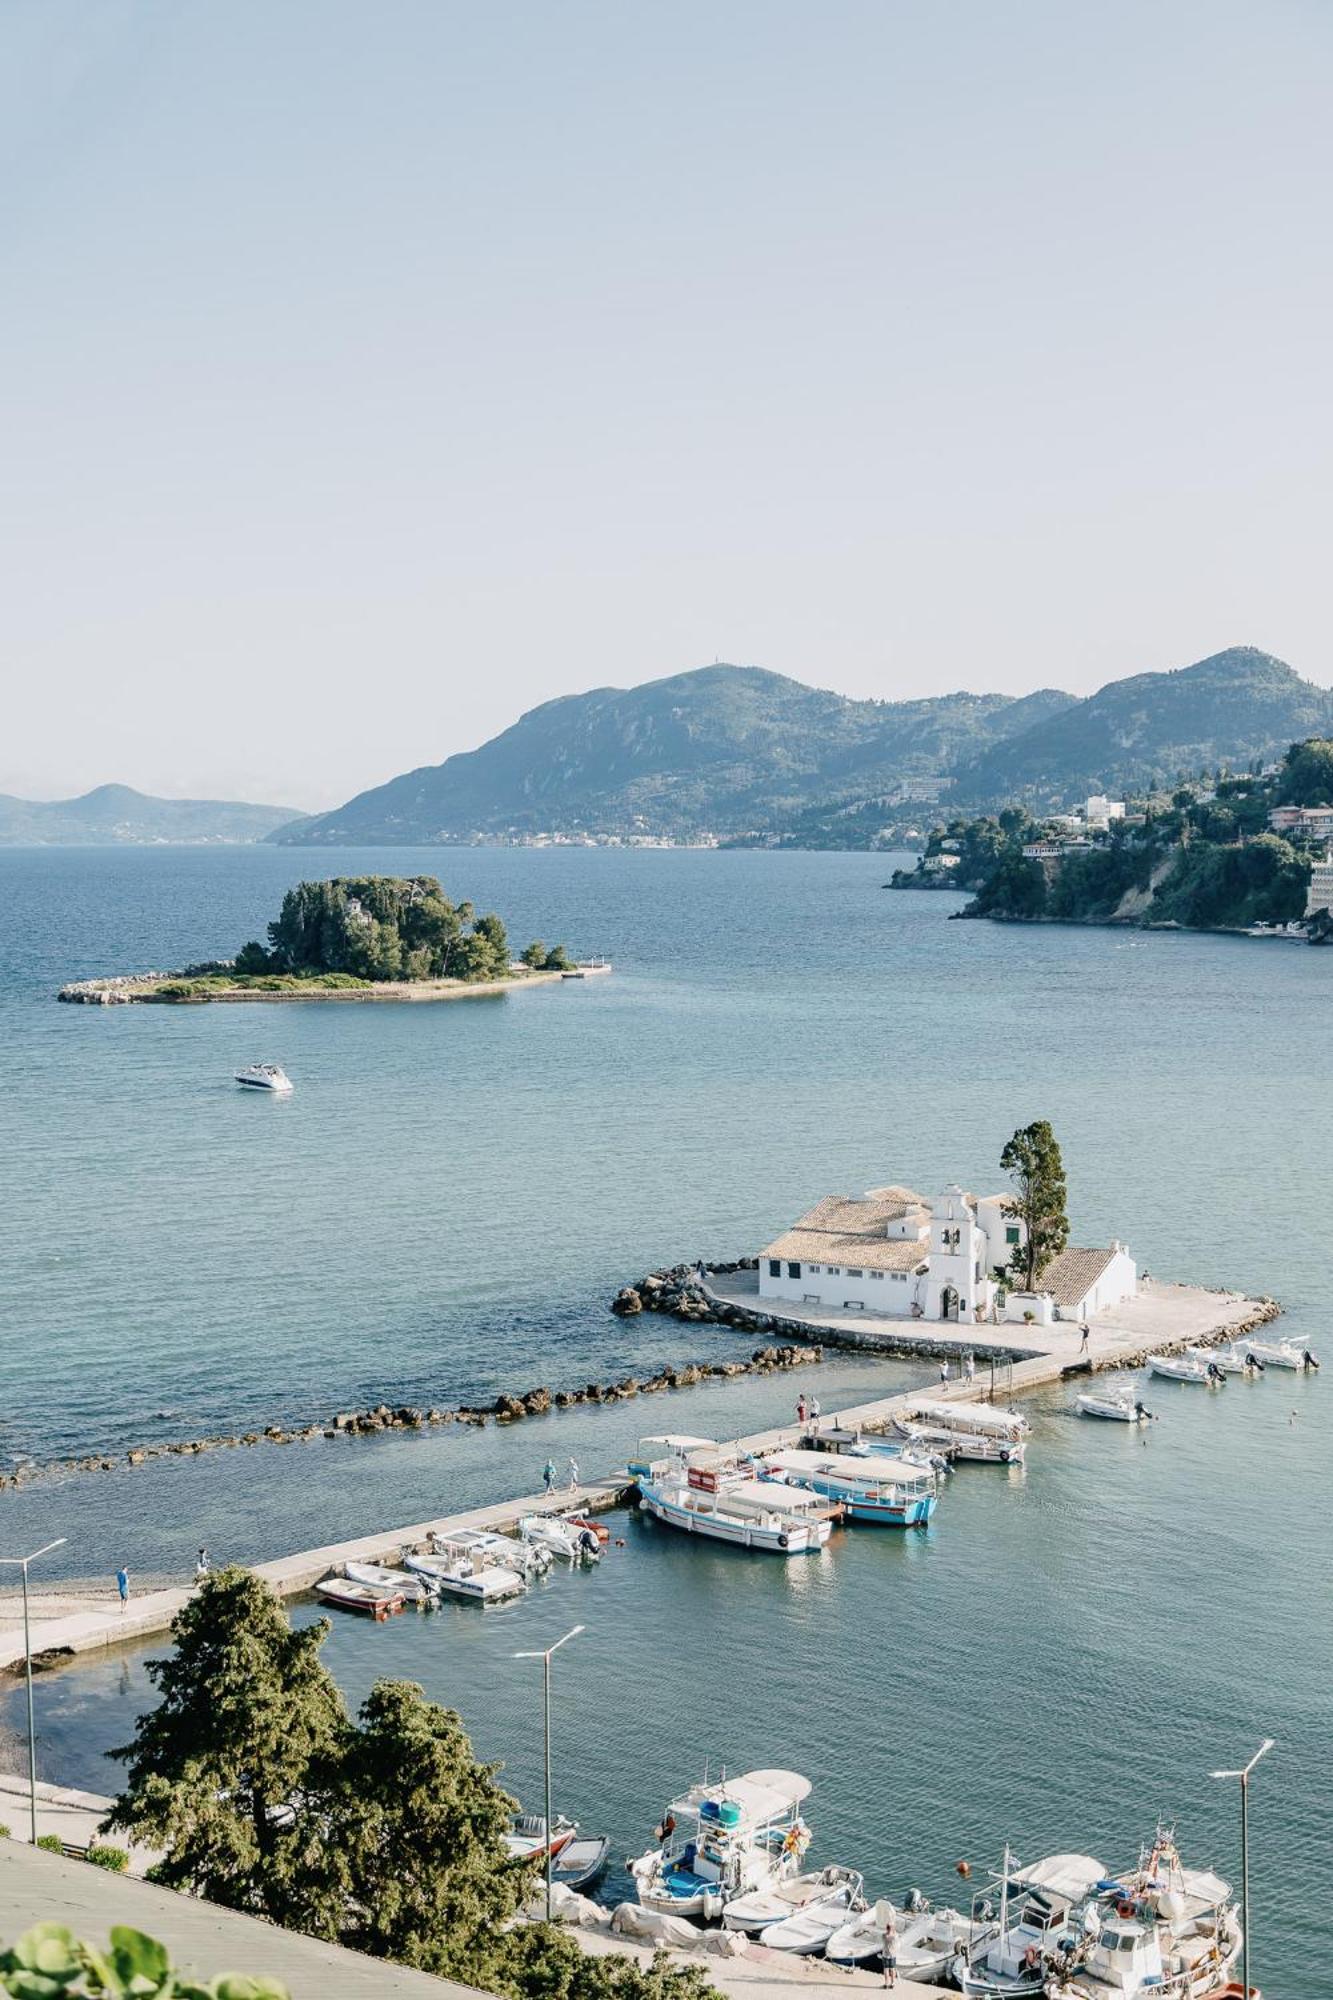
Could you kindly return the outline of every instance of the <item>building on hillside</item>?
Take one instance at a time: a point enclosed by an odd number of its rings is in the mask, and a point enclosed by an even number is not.
[[[1329,849],[1323,859],[1313,864],[1304,915],[1307,920],[1322,911],[1333,911],[1333,849]]]
[[[1125,818],[1126,806],[1124,801],[1111,799],[1105,795],[1092,795],[1086,799],[1083,810],[1084,821],[1090,827],[1107,828],[1111,821]]]
[[[1072,855],[1090,852],[1094,844],[1086,839],[1075,838],[1071,839],[1038,839],[1024,845],[1022,849],[1023,858],[1044,863],[1058,863]]]
[[[826,1197],[758,1255],[760,1298],[896,1318],[965,1322],[1028,1317],[1043,1323],[1105,1310],[1137,1291],[1137,1269],[1119,1242],[1107,1250],[1068,1250],[1050,1266],[1033,1295],[1006,1292],[1004,1273],[1025,1239],[1022,1225],[1011,1215],[1007,1194],[974,1197],[955,1185],[930,1198],[897,1184],[854,1195]]]
[[[969,1320],[1086,1318],[1134,1296],[1140,1283],[1133,1259],[1119,1241],[1107,1250],[1068,1250],[1042,1275],[1036,1294],[1005,1293],[1005,1271],[1023,1244],[1023,1227],[1009,1211],[1008,1194],[967,1194],[956,1186],[932,1197],[898,1185],[857,1194],[830,1194],[759,1254],[759,1297],[808,1306],[826,1306],[838,1312],[869,1312],[894,1320]]]
[[[1282,833],[1294,832],[1325,840],[1333,839],[1333,806],[1302,807],[1291,805],[1273,807],[1268,814],[1268,824],[1272,831]]]

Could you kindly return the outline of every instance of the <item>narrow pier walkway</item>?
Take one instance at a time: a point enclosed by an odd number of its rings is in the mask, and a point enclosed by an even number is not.
[[[782,1326],[803,1339],[835,1329],[834,1322],[851,1321],[865,1348],[902,1354],[917,1337],[920,1352],[938,1352],[941,1342],[956,1339],[960,1355],[969,1350],[978,1358],[977,1378],[970,1384],[956,1378],[932,1388],[931,1395],[981,1401],[990,1391],[990,1356],[1024,1352],[996,1375],[996,1394],[1009,1399],[1056,1381],[1069,1371],[1134,1366],[1147,1354],[1219,1341],[1277,1312],[1271,1301],[1153,1281],[1144,1285],[1136,1299],[1091,1321],[1090,1356],[1080,1356],[1080,1327],[1066,1322],[1047,1328],[902,1321],[781,1305]],[[394,1528],[253,1565],[284,1599],[307,1593],[320,1578],[348,1561],[396,1563],[404,1551],[424,1545],[431,1537],[473,1528],[509,1533],[528,1512],[607,1509],[625,1494],[629,1481],[624,1471],[551,1493],[539,1492],[437,1519]],[[191,1594],[187,1587],[148,1592],[122,1608],[116,1602],[70,1611],[55,1592],[32,1599],[33,1656],[50,1651],[81,1653],[166,1631]],[[824,1424],[868,1428],[882,1425],[923,1394],[919,1386],[848,1409],[823,1412]],[[800,1442],[796,1422],[738,1439],[742,1447],[760,1453]],[[755,1306],[753,1273],[712,1282],[714,1297]],[[23,1627],[16,1621],[0,1628],[0,1671],[23,1660]],[[653,1428],[668,1426],[660,1415]]]

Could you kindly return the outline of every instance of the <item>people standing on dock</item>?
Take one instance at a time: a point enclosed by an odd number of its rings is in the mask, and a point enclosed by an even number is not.
[[[975,1379],[975,1356],[969,1351],[964,1358],[963,1367],[964,1380],[970,1385]]]
[[[803,1432],[807,1424],[808,1408],[805,1396],[802,1392],[796,1406],[796,1412],[798,1423]]]
[[[196,1581],[201,1581],[209,1575],[211,1570],[211,1562],[206,1547],[200,1546],[198,1553],[195,1570]]]
[[[580,1471],[577,1461],[571,1456],[568,1461],[568,1468],[569,1486],[571,1491],[575,1490],[580,1482]]]
[[[810,1406],[810,1424],[812,1436],[818,1436],[821,1413],[820,1405],[817,1398],[812,1398]]]
[[[897,1984],[897,1929],[894,1909],[891,1903],[887,1909],[884,1924],[882,1943],[882,1957],[884,1972],[884,1987],[889,1988]]]
[[[1090,1328],[1086,1323],[1082,1323],[1080,1327],[1081,1339],[1079,1353],[1081,1357],[1090,1355]]]
[[[948,1357],[946,1356],[941,1360],[940,1371],[940,1382],[946,1385],[950,1379],[950,1366]]]
[[[549,1494],[554,1488],[556,1477],[556,1468],[553,1460],[549,1456],[543,1467],[544,1490]]]
[[[127,1567],[122,1565],[116,1574],[116,1580],[122,1613],[126,1610],[129,1599],[130,1589],[129,1573]]]

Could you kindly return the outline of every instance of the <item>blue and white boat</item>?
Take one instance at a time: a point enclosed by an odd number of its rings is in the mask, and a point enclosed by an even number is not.
[[[857,1456],[796,1449],[774,1452],[765,1462],[769,1474],[777,1481],[800,1486],[842,1506],[850,1518],[899,1527],[924,1526],[932,1516],[937,1502],[937,1478],[932,1468],[887,1455]]]
[[[696,1785],[669,1806],[656,1832],[657,1846],[629,1865],[641,1905],[677,1916],[717,1920],[731,1902],[797,1875],[811,1836],[799,1811],[812,1786],[807,1778],[783,1769],[761,1769],[730,1779]]]
[[[641,1439],[639,1457],[629,1465],[645,1512],[684,1532],[750,1549],[789,1556],[815,1552],[827,1543],[836,1510],[806,1489],[752,1476],[750,1462],[708,1440],[671,1434]],[[670,1455],[664,1459],[649,1456],[646,1447],[665,1446]]]

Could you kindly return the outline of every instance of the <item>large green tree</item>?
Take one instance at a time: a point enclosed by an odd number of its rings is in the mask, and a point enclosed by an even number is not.
[[[1001,1167],[1010,1176],[1015,1192],[1006,1202],[1006,1211],[1023,1226],[1023,1240],[1015,1251],[1011,1269],[1027,1291],[1033,1290],[1044,1268],[1068,1245],[1069,1227],[1065,1209],[1067,1189],[1060,1147],[1049,1122],[1041,1119],[1015,1132],[1001,1154]]]
[[[478,917],[471,902],[451,903],[434,876],[409,877],[369,876],[300,883],[285,893],[279,916],[268,926],[269,952],[254,942],[243,947],[236,964],[244,971],[341,972],[372,981],[435,978],[483,979],[503,976],[509,965],[508,943],[503,922],[494,913]]]
[[[174,1652],[147,1667],[161,1695],[157,1707],[139,1719],[133,1743],[112,1753],[127,1764],[127,1782],[105,1825],[165,1851],[151,1879],[292,1928],[336,1936],[340,1901],[334,1858],[323,1838],[323,1806],[344,1752],[349,1725],[339,1691],[318,1657],[328,1622],[293,1631],[276,1596],[262,1580],[236,1567],[207,1576],[173,1623]]]
[[[1280,802],[1309,806],[1333,804],[1333,740],[1312,738],[1292,745],[1286,754],[1278,781],[1277,795]]]

